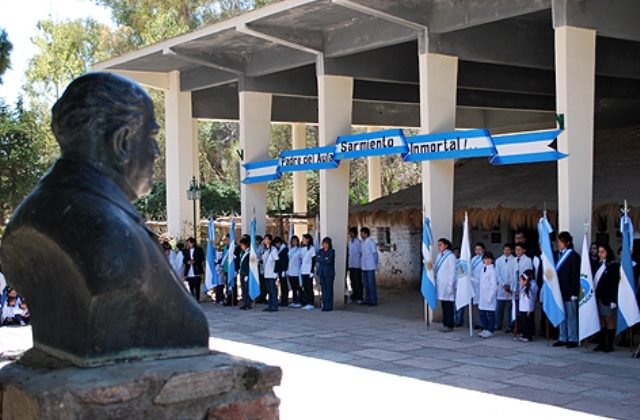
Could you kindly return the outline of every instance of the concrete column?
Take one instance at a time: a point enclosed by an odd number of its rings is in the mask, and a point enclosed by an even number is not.
[[[265,160],[269,157],[268,153],[270,140],[272,95],[268,93],[241,91],[239,95],[239,103],[240,145],[244,158],[242,163]],[[263,235],[266,231],[267,183],[241,184],[241,213],[243,217],[242,233],[250,233],[250,221],[255,211],[257,233]],[[241,178],[245,177],[245,169],[241,168]]]
[[[334,306],[339,308],[344,306],[344,283],[345,277],[349,198],[350,171],[348,161],[343,161],[337,169],[320,171],[320,215],[321,237],[330,236],[332,239],[336,255],[335,265],[336,273],[334,284]],[[351,130],[353,87],[353,78],[340,76],[326,75],[318,75],[319,142],[319,146],[334,145],[338,136],[350,134]]]
[[[421,120],[421,133],[425,134],[455,130],[457,78],[458,57],[436,54],[424,53],[419,55],[420,110]],[[422,163],[422,185],[423,207],[430,220],[435,241],[441,237],[452,239],[453,202],[454,182],[454,160],[443,160],[441,161],[426,161]],[[425,320],[429,320],[430,316],[425,303]]]
[[[367,158],[368,180],[368,199],[370,202],[382,196],[382,186],[381,163],[381,156],[372,156]],[[380,131],[380,128],[376,127],[368,127],[366,131],[370,132]]]
[[[558,198],[559,222],[558,231],[570,231],[576,240],[575,247],[580,250],[585,223],[591,223],[593,186],[594,95],[595,85],[595,50],[596,34],[595,30],[564,26],[555,29],[556,102],[558,114],[564,114],[565,130],[558,138],[558,150],[570,156],[558,161]]]
[[[167,206],[167,221],[169,234],[174,237],[186,238],[193,235],[193,203],[188,200],[186,195],[192,176],[199,177],[197,130],[194,130],[194,122],[192,114],[191,92],[180,92],[180,71],[169,72],[168,88],[165,92],[166,176]]]
[[[292,173],[293,183],[293,212],[297,214],[306,214],[308,210],[307,205],[307,174],[303,171],[297,171]],[[299,123],[296,124],[292,124],[292,143],[293,149],[302,149],[306,147],[306,135],[305,124]],[[308,232],[307,226],[302,224],[294,225],[294,232],[300,239],[303,234]]]

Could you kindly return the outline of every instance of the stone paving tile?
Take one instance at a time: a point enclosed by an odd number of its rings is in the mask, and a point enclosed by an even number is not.
[[[317,350],[306,353],[305,356],[328,360],[341,363],[342,362],[347,362],[347,365],[351,361],[356,359],[359,356],[349,353],[330,350]]]
[[[524,375],[517,378],[504,380],[503,382],[551,391],[569,394],[581,393],[589,389],[594,389],[597,385],[597,383],[593,383],[593,385],[589,385],[561,379],[557,379],[536,375]]]
[[[503,348],[486,345],[483,342],[476,345],[459,349],[462,353],[482,356],[503,357],[512,356],[514,353],[513,349],[503,349]]]
[[[410,357],[412,358],[398,360],[393,363],[396,364],[410,366],[425,369],[436,370],[445,369],[449,367],[456,366],[458,365],[458,363],[446,361],[444,360],[426,357]]]
[[[564,407],[575,410],[603,416],[621,419],[636,420],[639,418],[638,407],[629,405],[621,404],[617,401],[613,401],[605,399],[593,398],[582,398],[578,400],[564,404]]]
[[[325,348],[330,349],[334,351],[346,352],[350,352],[362,350],[369,348],[360,344],[362,343],[354,341],[346,341],[343,339],[327,339],[323,346]]]
[[[417,379],[430,381],[437,378],[443,378],[446,374],[442,372],[411,367],[408,366],[398,367],[396,363],[394,363],[384,367],[381,370],[385,372],[390,373],[397,375],[409,377]]]
[[[585,367],[584,364],[576,364],[559,367],[551,366],[543,364],[529,363],[529,364],[519,367],[518,372],[525,374],[530,374],[544,376],[552,378],[573,380],[576,375],[584,372]]]
[[[500,381],[514,379],[522,375],[519,370],[506,370],[473,365],[458,365],[444,369],[444,372],[460,376],[466,376],[481,379],[489,379],[492,381]]]
[[[394,351],[401,351],[399,352],[419,350],[423,348],[419,345],[407,342],[395,342],[390,340],[386,341],[381,340],[379,341],[371,341],[364,343],[369,347],[377,348],[385,350]]]
[[[578,381],[582,383],[591,383],[598,387],[605,387],[623,391],[632,391],[637,392],[640,388],[640,377],[632,378],[626,378],[609,375],[601,373],[585,373],[583,374],[579,374],[571,378],[572,381]]]
[[[596,398],[609,401],[623,401],[634,397],[635,395],[632,393],[607,389],[603,389],[595,388],[582,393],[585,398]]]
[[[367,369],[380,370],[385,364],[380,361],[381,360],[369,358],[364,356],[358,356],[354,359],[349,361],[348,364],[350,365]]]
[[[375,359],[382,361],[393,361],[405,358],[408,358],[405,354],[397,352],[393,352],[379,349],[370,348],[368,349],[352,352],[351,354],[370,358]]]
[[[563,358],[554,357],[546,356],[538,354],[524,353],[520,353],[518,354],[514,354],[510,356],[506,356],[505,359],[519,361],[525,360],[531,364],[544,365],[554,367],[563,367],[572,364],[572,362]]]
[[[255,332],[253,335],[260,336],[272,339],[282,339],[298,337],[306,334],[303,333],[296,332],[290,331],[290,332],[271,329]]]
[[[281,341],[263,346],[273,349],[299,354],[307,354],[311,352],[319,351],[318,347],[303,345],[305,344],[294,343],[286,341]]]
[[[441,377],[435,378],[431,381],[433,382],[480,391],[490,391],[492,392],[500,389],[504,389],[510,387],[510,385],[503,383],[490,381],[485,379],[479,379],[467,376],[453,375],[446,375]]]
[[[518,385],[513,385],[507,388],[496,390],[492,392],[498,395],[515,398],[541,403],[550,404],[558,406],[563,406],[571,402],[582,400],[584,397],[578,394],[566,394],[550,391],[543,389],[534,388]]]
[[[507,369],[513,369],[527,364],[527,362],[522,360],[518,361],[494,357],[471,356],[470,358],[468,355],[466,357],[457,359],[461,363],[477,365],[486,367],[490,368]]]

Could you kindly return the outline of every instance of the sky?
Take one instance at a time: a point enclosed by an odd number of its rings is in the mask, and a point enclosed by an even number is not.
[[[7,31],[9,39],[14,46],[10,57],[11,67],[2,77],[3,82],[0,86],[0,98],[4,98],[7,104],[13,104],[21,92],[25,80],[24,76],[29,60],[35,53],[35,49],[30,39],[35,35],[37,22],[51,17],[56,20],[72,20],[80,18],[91,17],[100,22],[113,26],[110,11],[89,0],[0,0],[0,27]]]

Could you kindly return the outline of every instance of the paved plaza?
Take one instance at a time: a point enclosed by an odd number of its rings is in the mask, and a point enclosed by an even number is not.
[[[437,332],[438,325],[428,329],[423,322],[375,314],[382,307],[328,312],[298,310],[285,308],[276,313],[240,310],[208,303],[203,305],[211,327],[213,348],[217,342],[227,341],[254,345],[284,352],[423,381],[556,406],[587,413],[629,419],[639,419],[640,405],[640,360],[630,358],[630,350],[621,348],[609,354],[587,352],[581,349],[553,348],[543,339],[530,343],[514,342],[511,335],[500,333],[489,339],[468,336],[468,329],[446,334]],[[471,405],[471,394],[463,394],[468,400],[453,401],[448,410],[466,410],[469,415],[497,414],[495,404],[510,407],[515,400],[482,398],[479,405]],[[395,398],[404,393],[401,389],[391,388],[383,381],[374,385],[386,390],[384,400],[368,401],[368,394],[364,389],[353,399],[363,405],[393,406]],[[422,394],[426,414],[416,418],[427,418],[430,404],[439,404],[427,394]],[[533,416],[535,410],[517,414],[523,408],[520,404],[511,414],[517,418]],[[336,387],[348,377],[334,376],[326,387]],[[234,347],[227,343],[219,348],[228,351]],[[509,409],[500,411],[499,417],[507,416]],[[435,391],[445,396],[444,388]],[[319,397],[318,402],[332,403]],[[242,353],[246,357],[252,357],[250,353]],[[284,368],[285,381],[288,372]],[[309,382],[316,380],[309,376]]]

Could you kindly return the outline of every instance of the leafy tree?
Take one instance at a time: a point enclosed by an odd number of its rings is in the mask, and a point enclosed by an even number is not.
[[[2,79],[1,77],[10,66],[10,54],[14,45],[9,41],[7,33],[4,29],[0,28],[0,84],[2,84]]]
[[[13,210],[33,188],[49,167],[57,155],[58,150],[54,138],[37,113],[33,111],[26,110],[19,99],[14,109],[0,102],[0,198],[0,234]]]

